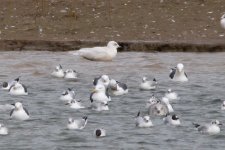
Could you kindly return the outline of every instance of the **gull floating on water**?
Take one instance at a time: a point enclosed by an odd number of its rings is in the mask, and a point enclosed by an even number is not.
[[[148,109],[148,113],[151,115],[158,116],[164,116],[169,113],[169,111],[167,105],[160,101],[156,101],[158,102],[155,104],[150,105]]]
[[[71,88],[67,88],[69,89],[65,91],[61,94],[60,99],[61,100],[68,102],[74,99],[75,99],[75,94],[74,90],[71,89]]]
[[[126,84],[124,83],[122,83],[113,79],[111,79],[108,87],[108,91],[110,94],[111,95],[117,96],[119,95],[123,95],[128,93],[128,88]]]
[[[105,111],[109,110],[108,103],[104,103],[98,102],[94,101],[96,102],[92,101],[91,102],[91,106],[92,110],[99,111]]]
[[[135,123],[137,127],[149,127],[153,126],[151,119],[150,121],[150,116],[147,115],[142,117],[141,115],[140,117],[140,111],[139,111],[136,118],[135,119],[136,123]]]
[[[65,73],[63,70],[61,65],[60,64],[54,68],[56,69],[50,74],[55,77],[62,78],[64,77]]]
[[[77,55],[77,54],[86,59],[94,61],[111,61],[117,54],[117,48],[121,47],[114,41],[109,41],[107,45],[108,46],[103,47],[99,47],[85,48],[80,49],[78,52],[72,53],[73,55]]]
[[[76,71],[71,69],[67,69],[65,72],[64,78],[69,80],[73,80],[77,79],[77,72]]]
[[[94,134],[96,137],[102,137],[106,136],[106,131],[102,128],[98,128],[100,129],[95,129]]]
[[[93,81],[93,85],[95,86],[101,84],[105,86],[105,88],[108,88],[108,86],[110,82],[109,76],[107,75],[102,75],[98,77],[96,77]]]
[[[25,120],[29,119],[29,113],[26,108],[23,107],[22,103],[18,102],[17,102],[13,105],[15,105],[15,107],[10,113],[10,117],[17,120]]]
[[[223,125],[217,120],[212,120],[210,124],[200,125],[196,123],[193,123],[193,125],[197,128],[199,132],[204,133],[211,134],[209,135],[214,135],[220,133],[220,129],[219,125]]]
[[[164,97],[168,98],[169,100],[170,101],[179,99],[178,95],[175,91],[174,93],[171,89],[167,89],[169,90],[166,92]]]
[[[0,123],[0,135],[8,135],[8,129],[9,128],[5,127],[5,125]]]
[[[225,29],[225,14],[223,14],[220,21],[221,27]]]
[[[172,69],[169,76],[173,81],[183,82],[187,82],[188,80],[187,75],[184,71],[184,65],[180,63],[178,63],[176,68],[172,68]]]
[[[163,97],[161,101],[166,105],[169,113],[175,112],[174,111],[174,110],[171,104],[169,103],[169,99],[165,97]]]
[[[106,90],[104,85],[99,84],[98,86],[97,84],[90,96],[90,100],[95,102],[108,103],[106,102],[111,101],[110,95],[109,97],[107,90],[106,92]]]
[[[70,108],[75,109],[80,109],[85,108],[81,102],[74,99],[65,104],[68,105],[69,105]]]
[[[164,123],[167,124],[174,125],[175,126],[179,126],[181,123],[179,117],[175,114],[170,115],[172,114],[166,114],[166,115],[163,119]]]
[[[18,80],[15,84],[10,87],[9,92],[11,95],[28,95],[28,92],[26,86],[22,84],[19,82],[19,77]]]
[[[142,83],[140,85],[140,89],[143,90],[151,90],[156,89],[157,83],[156,79],[154,78],[152,81],[147,79],[148,78],[144,77],[142,79]]]
[[[19,81],[19,77],[9,82],[3,82],[2,85],[2,89],[5,90],[9,90],[11,87],[12,86]]]
[[[67,129],[68,128],[70,130],[81,129],[85,128],[86,124],[87,124],[88,118],[89,117],[85,116],[81,119],[75,120],[71,118],[68,119]]]

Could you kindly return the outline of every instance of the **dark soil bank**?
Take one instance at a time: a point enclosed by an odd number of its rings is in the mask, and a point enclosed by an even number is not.
[[[98,45],[105,45],[110,40],[114,40],[120,43],[123,47],[119,50],[130,51],[196,51],[225,51],[225,30],[220,27],[220,18],[225,11],[225,4],[224,0],[76,0],[1,0],[0,11],[0,50],[40,50],[63,51],[78,49],[82,47]]]

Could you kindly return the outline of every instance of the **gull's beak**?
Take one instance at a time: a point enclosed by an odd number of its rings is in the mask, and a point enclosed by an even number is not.
[[[90,90],[92,91],[90,92],[96,93],[98,91],[94,88]]]

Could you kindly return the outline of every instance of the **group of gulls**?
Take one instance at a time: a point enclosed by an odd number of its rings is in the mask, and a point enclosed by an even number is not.
[[[135,126],[142,128],[151,127],[155,124],[152,122],[150,117],[162,117],[162,121],[166,124],[177,126],[181,125],[181,122],[179,118],[175,113],[174,109],[170,103],[174,101],[179,99],[178,94],[170,89],[164,93],[166,94],[160,99],[153,95],[150,98],[146,103],[146,111],[136,111],[138,112],[135,119]],[[128,93],[128,88],[126,84],[111,78],[107,75],[103,74],[93,79],[93,89],[90,95],[90,108],[96,111],[105,111],[109,110],[111,101],[113,103],[113,96],[119,96],[124,95]],[[83,48],[73,54],[78,55],[89,60],[96,61],[108,61],[113,59],[117,55],[117,50],[120,46],[114,41],[109,41],[106,47]],[[11,81],[2,83],[2,89],[8,91],[12,95],[29,95],[26,86],[21,83],[19,77]],[[74,90],[70,88],[66,89],[68,90],[63,91],[59,98],[62,101],[72,109],[81,109],[85,108],[85,107],[80,100],[76,99],[76,94]],[[17,102],[11,106],[10,118],[23,121],[27,120],[31,117],[28,111],[25,107],[24,109],[22,102]],[[183,83],[188,81],[188,77],[184,70],[184,65],[180,63],[176,67],[172,68],[169,74],[170,79],[175,82],[179,82]],[[68,69],[64,72],[62,65],[57,65],[51,75],[54,77],[59,78],[63,78],[69,80],[76,80],[78,77],[76,71],[72,69]],[[210,124],[202,125],[196,124],[198,123],[193,123],[193,126],[197,128],[199,132],[211,134],[218,134],[220,131],[220,127],[221,123],[217,120],[213,120]],[[68,120],[67,129],[72,130],[79,130],[84,129],[88,121],[88,116],[84,115],[81,119],[74,119],[70,117]],[[158,83],[154,77],[151,81],[147,77],[143,77],[141,82],[139,86],[140,90],[156,90]],[[98,128],[94,130],[94,135],[97,137],[101,137],[106,136],[106,131],[102,128]],[[0,123],[0,135],[7,135],[8,131],[7,127]],[[225,110],[225,102],[222,103],[221,109]]]

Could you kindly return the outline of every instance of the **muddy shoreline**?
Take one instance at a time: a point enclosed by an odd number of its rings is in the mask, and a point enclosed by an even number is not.
[[[155,52],[221,52],[225,51],[225,43],[223,42],[210,42],[212,43],[206,42],[192,42],[182,41],[184,42],[160,41],[120,41],[118,42],[121,46],[122,47],[118,50],[121,51],[134,51]],[[47,51],[66,51],[77,50],[83,47],[89,47],[102,45],[103,46],[108,42],[98,41],[79,40],[73,41],[56,41],[36,40],[0,40],[0,50],[3,51],[24,51],[28,50]]]

